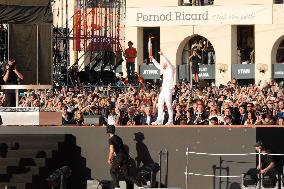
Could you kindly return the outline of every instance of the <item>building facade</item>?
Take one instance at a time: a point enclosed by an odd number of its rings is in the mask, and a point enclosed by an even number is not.
[[[152,75],[158,72],[148,70],[156,69],[151,65],[147,64],[148,51],[147,47],[149,36],[155,36],[152,40],[154,57],[159,59],[157,52],[161,48],[166,56],[176,65],[177,71],[176,80],[190,80],[190,66],[188,58],[191,54],[195,42],[199,43],[206,47],[204,51],[200,51],[204,60],[199,67],[199,77],[205,80],[214,81],[217,85],[225,84],[233,78],[236,78],[245,82],[256,83],[260,81],[267,81],[271,79],[284,79],[284,73],[284,54],[283,50],[284,46],[284,5],[282,1],[264,0],[214,0],[216,1],[172,0],[154,1],[148,0],[138,1],[132,0],[128,0],[126,6],[126,43],[131,40],[137,49],[138,53],[136,70],[147,78],[152,78]],[[208,50],[208,44],[210,45],[212,49]],[[153,76],[154,80],[158,76]]]

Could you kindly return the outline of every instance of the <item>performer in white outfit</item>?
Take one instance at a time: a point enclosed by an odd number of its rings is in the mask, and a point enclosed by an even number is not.
[[[167,57],[164,56],[162,52],[158,52],[165,60],[165,62],[161,63],[161,65],[151,56],[150,55],[150,60],[152,57],[153,63],[160,70],[163,75],[163,79],[162,88],[158,98],[158,116],[156,121],[151,124],[154,125],[162,125],[164,105],[165,102],[168,110],[169,117],[168,122],[164,125],[172,125],[173,123],[173,114],[172,101],[172,97],[174,90],[174,82],[175,68],[172,64]]]

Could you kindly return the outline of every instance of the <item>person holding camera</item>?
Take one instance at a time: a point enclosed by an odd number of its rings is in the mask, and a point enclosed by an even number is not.
[[[197,107],[197,112],[192,116],[190,124],[193,125],[207,125],[209,124],[208,120],[208,116],[205,112],[204,109],[204,105],[202,104],[198,104]]]
[[[264,121],[262,112],[258,111],[255,112],[256,120],[254,124],[255,125],[263,125]]]
[[[8,61],[7,66],[6,64],[6,69],[4,73],[3,80],[4,81],[6,85],[15,85],[19,84],[19,80],[23,80],[24,79],[24,75],[21,73],[19,71],[16,66],[16,61],[12,59],[13,60]],[[15,91],[13,90],[6,90],[5,93],[5,101],[4,106],[7,107],[15,107],[16,105],[16,100]]]
[[[203,58],[198,54],[197,50],[199,50],[195,47],[191,50],[193,51],[192,55],[189,58],[189,59],[191,62],[192,75],[195,77],[193,78],[196,85],[199,81],[199,75],[198,77],[199,71],[199,65],[197,65],[201,62],[201,58]]]
[[[24,78],[23,74],[19,72],[16,66],[16,61],[12,59],[12,60],[9,61],[6,66],[6,70],[4,74],[3,81],[4,79],[5,84],[11,85],[18,84],[18,79],[23,80]]]

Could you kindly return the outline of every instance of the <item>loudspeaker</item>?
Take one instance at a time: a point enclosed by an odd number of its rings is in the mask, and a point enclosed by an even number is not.
[[[99,126],[100,124],[100,115],[85,115],[84,118],[84,124],[89,125]]]
[[[115,83],[116,79],[116,76],[114,72],[112,71],[105,70],[107,71],[103,71],[101,77],[102,82],[105,83]]]

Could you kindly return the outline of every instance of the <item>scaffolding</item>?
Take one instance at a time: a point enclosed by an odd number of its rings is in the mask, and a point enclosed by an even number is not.
[[[57,15],[56,19],[60,19],[62,24],[61,27],[55,25],[54,34],[54,80],[64,80],[60,85],[73,85],[72,78],[70,78],[69,69],[74,63],[78,63],[80,60],[84,62],[84,66],[87,66],[95,61],[103,61],[102,70],[108,65],[105,64],[112,64],[111,67],[116,67],[112,61],[105,61],[111,59],[109,55],[122,52],[124,48],[125,36],[125,17],[126,11],[125,9],[126,5],[125,0],[74,0],[74,11],[71,19],[68,19],[70,14],[68,0],[57,0],[60,6],[54,14]],[[74,50],[75,54],[74,62],[70,62],[70,50]],[[73,43],[73,49],[69,49],[70,43]],[[63,21],[65,17],[65,25],[63,28]],[[89,60],[85,60],[87,56]]]

